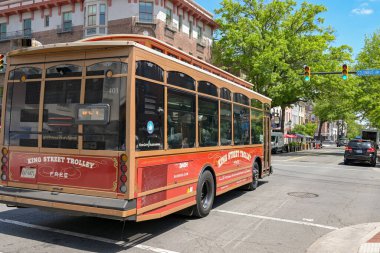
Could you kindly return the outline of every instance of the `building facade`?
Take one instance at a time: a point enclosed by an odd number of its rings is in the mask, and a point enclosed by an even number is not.
[[[9,0],[0,3],[0,53],[6,53],[14,47],[12,41],[21,38],[33,38],[43,44],[70,42],[93,36],[112,34],[139,34],[152,36],[182,50],[187,53],[205,61],[210,61],[213,32],[217,27],[212,15],[198,4],[191,0],[68,0]]]

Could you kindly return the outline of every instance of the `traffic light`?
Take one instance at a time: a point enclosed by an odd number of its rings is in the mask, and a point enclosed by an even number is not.
[[[304,66],[304,71],[305,69],[304,76],[304,80],[306,81],[310,81],[310,76],[311,76],[310,72],[311,70],[309,66]]]
[[[2,54],[0,54],[0,71],[4,69],[4,55]]]
[[[347,80],[348,78],[348,66],[345,64],[343,64],[342,67],[342,78],[343,80]]]

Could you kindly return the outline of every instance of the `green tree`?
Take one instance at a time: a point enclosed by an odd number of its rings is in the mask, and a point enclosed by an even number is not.
[[[355,104],[356,104],[364,118],[368,119],[371,126],[379,128],[380,126],[380,77],[376,76],[370,76],[368,77],[363,77],[359,78],[359,90],[357,94],[358,99]],[[357,69],[380,69],[380,30],[370,36],[365,38],[364,46],[362,50],[359,54],[357,58]]]
[[[346,81],[341,80],[339,77],[330,77],[325,81],[331,83],[327,85],[321,90],[323,90],[322,94],[316,99],[315,105],[313,110],[314,114],[318,117],[319,121],[319,126],[318,137],[320,140],[321,134],[321,130],[323,123],[330,121],[343,120],[343,121],[352,120],[356,119],[356,112],[357,110],[355,101],[357,100],[356,96],[358,91],[357,80],[358,79],[352,78]]]
[[[317,125],[314,123],[307,123],[303,125],[299,124],[295,125],[291,132],[293,132],[297,133],[314,137],[315,132],[317,128]]]
[[[352,139],[356,137],[357,136],[361,135],[361,131],[364,127],[360,124],[357,122],[357,118],[355,117],[350,118],[346,119],[347,129],[347,137],[350,139]]]
[[[312,77],[310,82],[305,82],[299,73],[303,71],[304,65],[309,65],[312,71],[323,71],[334,62],[350,57],[350,48],[346,46],[335,48],[330,46],[335,39],[332,28],[323,26],[324,20],[317,16],[327,10],[324,6],[311,4],[305,2],[298,6],[296,2],[291,0],[277,1],[251,0],[244,0],[237,2],[230,0],[222,0],[221,8],[215,11],[221,17],[217,20],[220,26],[214,46],[214,63],[235,74],[244,74],[247,80],[254,84],[253,90],[273,98],[272,106],[281,106],[283,112],[286,107],[299,101],[312,100],[319,96],[321,92],[321,86],[325,85],[322,79]],[[284,127],[285,114],[283,114],[281,127]]]

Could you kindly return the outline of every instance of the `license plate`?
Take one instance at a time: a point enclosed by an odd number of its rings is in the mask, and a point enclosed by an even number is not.
[[[37,169],[35,168],[29,168],[23,167],[25,168],[22,168],[21,172],[21,176],[22,178],[35,179],[36,175],[36,173]]]
[[[362,150],[356,150],[355,153],[360,154],[364,153],[363,152]]]

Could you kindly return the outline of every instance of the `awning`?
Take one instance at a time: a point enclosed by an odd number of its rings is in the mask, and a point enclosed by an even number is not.
[[[296,137],[299,138],[304,138],[305,136],[301,134],[296,133]]]
[[[297,136],[295,135],[290,134],[286,134],[285,133],[284,138],[297,138]]]

